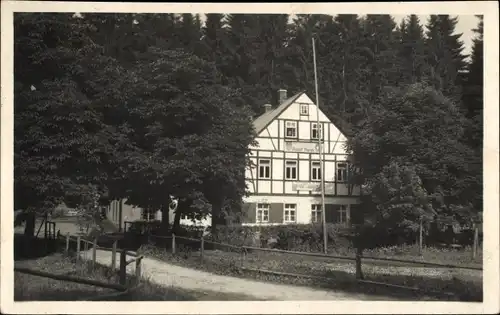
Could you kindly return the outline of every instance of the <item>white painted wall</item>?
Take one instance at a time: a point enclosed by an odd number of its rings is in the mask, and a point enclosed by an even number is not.
[[[297,205],[297,224],[306,224],[311,223],[311,204],[321,204],[321,197],[305,196],[289,196],[267,195],[265,196],[250,196],[244,199],[244,202],[253,203],[291,203]],[[346,205],[350,212],[350,205],[360,203],[357,197],[325,197],[325,204],[333,204]],[[246,223],[243,225],[269,225],[273,223]]]
[[[249,193],[270,193],[277,194],[290,193],[297,194],[295,190],[291,189],[292,185],[289,181],[285,180],[285,190],[283,190],[284,170],[284,159],[298,160],[298,181],[310,181],[310,160],[320,161],[320,154],[293,152],[285,151],[285,119],[297,120],[298,128],[297,142],[302,142],[296,145],[315,145],[318,141],[311,138],[311,123],[317,123],[317,107],[307,95],[303,94],[263,130],[258,135],[256,139],[258,144],[251,153],[252,162],[258,165],[258,160],[263,157],[271,159],[271,180],[258,180],[258,167],[246,171]],[[345,151],[346,138],[335,125],[331,123],[324,113],[319,110],[319,120],[323,126],[324,140],[323,144],[324,160],[323,176],[326,182],[336,180],[336,162],[345,161],[348,156]],[[337,184],[338,195],[347,195],[348,187],[344,184]],[[305,104],[309,107],[309,116],[300,115],[300,106]],[[359,195],[359,188],[355,188],[352,192]],[[304,194],[301,190],[298,194]]]
[[[284,164],[286,159],[298,160],[298,181],[310,181],[310,160],[320,160],[319,154],[313,154],[309,152],[285,152],[285,119],[297,120],[298,134],[297,140],[306,143],[305,145],[314,147],[318,140],[311,140],[311,123],[317,123],[316,111],[317,107],[307,95],[303,94],[261,132],[257,136],[256,140],[259,145],[249,147],[252,151],[250,156],[254,166],[247,169],[245,173],[247,185],[250,196],[244,199],[244,202],[292,203],[297,204],[297,223],[309,223],[311,219],[311,204],[321,204],[319,193],[312,195],[307,190],[294,190],[294,180],[284,180]],[[324,139],[323,145],[324,159],[324,177],[327,188],[335,186],[328,181],[334,181],[336,176],[336,162],[346,160],[348,156],[344,149],[347,139],[336,126],[332,124],[323,112],[319,111],[319,120],[323,127]],[[328,204],[353,204],[358,202],[359,188],[354,188],[354,196],[348,198],[348,187],[344,184],[337,184],[337,193],[339,197],[327,196],[324,202]],[[271,159],[271,180],[258,179],[258,158]],[[211,222],[210,216],[203,220],[194,223],[190,220],[181,220],[181,224],[209,226]],[[300,115],[300,104],[307,104],[309,109],[309,116]],[[320,185],[319,180],[313,183]]]

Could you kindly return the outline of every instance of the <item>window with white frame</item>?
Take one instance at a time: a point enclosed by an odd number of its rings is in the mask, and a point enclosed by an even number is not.
[[[300,115],[308,115],[309,111],[308,110],[309,108],[307,104],[301,104],[300,107]]]
[[[311,126],[311,138],[314,139],[319,139],[323,137],[322,132],[322,124],[312,123]]]
[[[347,163],[343,162],[341,163],[337,163],[337,167],[336,180],[338,182],[346,182],[348,179],[348,167]]]
[[[259,223],[265,223],[269,222],[269,213],[270,205],[268,204],[259,204],[257,205],[256,222]]]
[[[338,210],[337,223],[342,224],[346,224],[348,220],[347,214],[348,214],[347,206],[345,205],[340,205]]]
[[[321,179],[321,165],[319,161],[311,161],[311,180],[316,181],[322,180]]]
[[[292,223],[296,222],[296,204],[285,204],[284,209],[284,222],[287,223]]]
[[[150,209],[146,208],[147,209],[142,209],[142,213],[141,214],[142,220],[148,221],[155,220],[156,218],[156,212],[154,209]]]
[[[295,121],[286,121],[285,128],[285,136],[288,138],[297,138],[297,122]]]
[[[311,207],[311,221],[314,223],[321,222],[322,215],[321,214],[321,205],[319,204],[312,204]]]
[[[268,179],[270,178],[271,166],[271,161],[268,159],[259,159],[259,178]]]
[[[285,179],[293,180],[297,179],[297,161],[286,161],[285,164]]]

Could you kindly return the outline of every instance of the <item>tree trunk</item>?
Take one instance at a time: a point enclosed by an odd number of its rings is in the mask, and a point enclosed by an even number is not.
[[[162,234],[166,234],[169,228],[169,209],[168,205],[162,205],[161,210],[162,215],[161,222],[161,232]]]
[[[185,206],[185,202],[181,202],[180,199],[178,205],[176,212],[175,210],[174,221],[172,227],[172,232],[174,233],[178,233],[180,229],[180,220],[182,212],[183,211]]]
[[[221,203],[219,202],[214,201],[212,202],[211,225],[211,230],[212,234],[215,234],[217,229],[217,226],[226,223],[222,221],[221,214]]]
[[[360,280],[364,279],[364,276],[362,271],[361,260],[364,245],[363,242],[363,233],[362,228],[357,225],[355,229],[356,229],[355,241],[356,253],[355,259],[356,275],[356,279],[360,279]]]
[[[473,259],[475,260],[477,256],[479,240],[478,242],[478,231],[479,231],[478,227],[476,223],[474,223],[473,228],[474,232],[473,245]]]
[[[26,213],[25,228],[24,232],[24,236],[29,237],[34,237],[35,233],[35,226],[36,220],[35,213],[31,211],[30,211]]]

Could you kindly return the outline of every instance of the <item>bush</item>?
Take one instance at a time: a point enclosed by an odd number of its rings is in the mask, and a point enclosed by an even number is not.
[[[215,234],[210,235],[210,239],[215,242],[226,243],[239,246],[249,246],[281,249],[294,251],[317,252],[322,251],[323,245],[323,234],[322,225],[318,224],[296,224],[294,225],[256,226],[224,226],[218,227]],[[329,248],[338,250],[352,247],[351,237],[349,235],[349,228],[332,224],[327,224],[327,231]]]

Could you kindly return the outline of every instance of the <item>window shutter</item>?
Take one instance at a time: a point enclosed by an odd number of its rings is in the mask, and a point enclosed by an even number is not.
[[[340,207],[339,205],[330,204],[326,204],[325,207],[325,217],[326,223],[336,223],[338,220],[339,212],[337,211],[341,208]]]
[[[269,222],[272,223],[283,223],[284,219],[284,205],[281,203],[271,203],[270,205]]]
[[[242,215],[241,217],[242,223],[256,223],[256,203],[243,203],[242,208]]]

